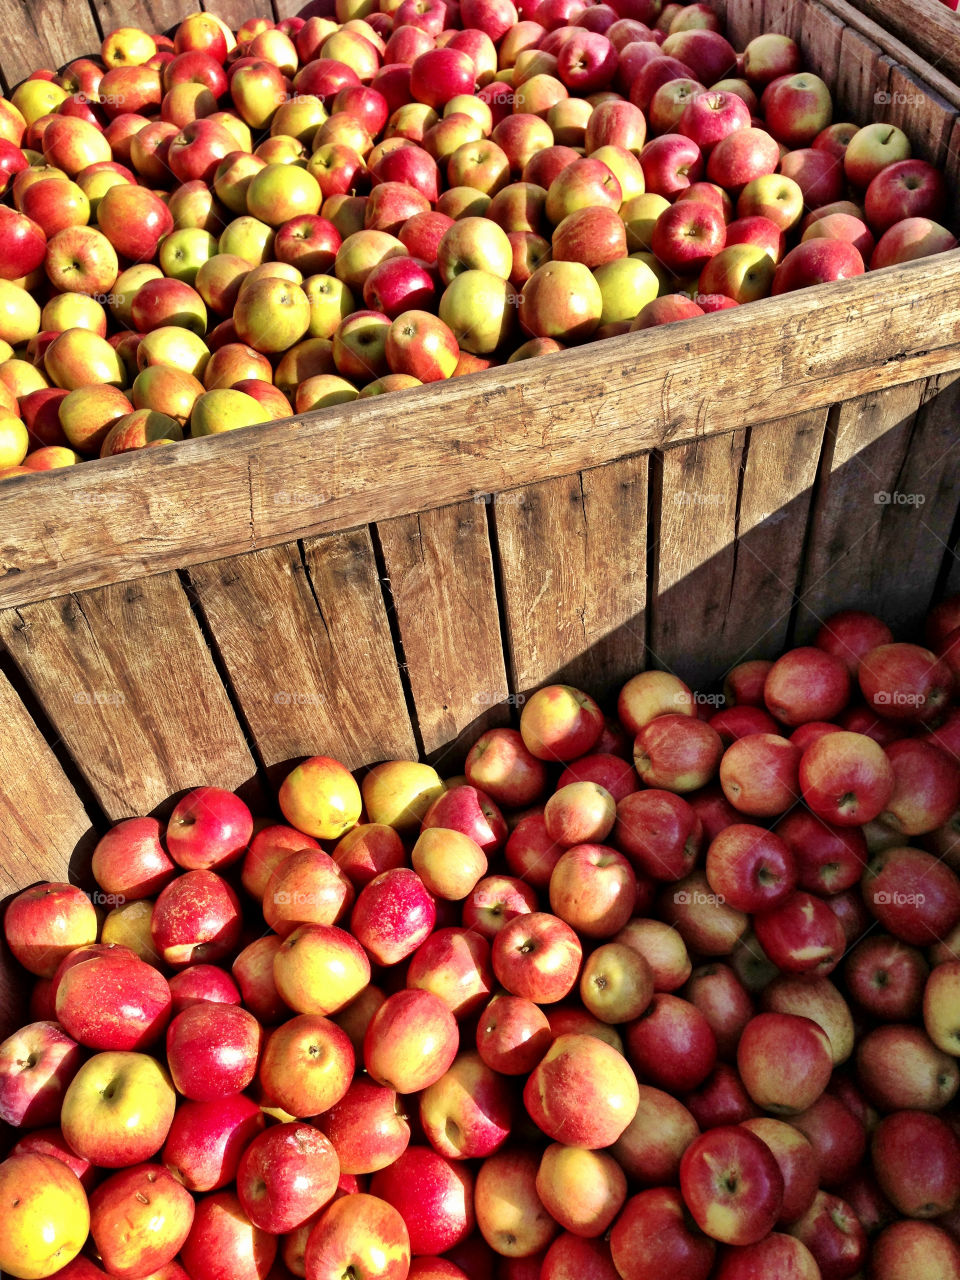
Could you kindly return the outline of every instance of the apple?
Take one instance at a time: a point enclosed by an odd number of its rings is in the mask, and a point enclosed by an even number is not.
[[[881,746],[863,734],[844,731],[825,736],[807,748],[800,761],[800,785],[805,803],[821,819],[843,827],[862,825],[878,816],[885,808],[893,791],[895,777],[893,768]]]
[[[406,1149],[410,1140],[410,1128],[395,1090],[358,1077],[350,1085],[343,1097],[324,1112],[318,1120],[319,1127],[333,1145],[341,1174],[368,1174],[393,1163]]]
[[[118,954],[93,956],[69,969],[58,981],[56,993],[56,1011],[58,1020],[68,1034],[86,1047],[99,1050],[130,1050],[148,1048],[161,1037],[170,1018],[172,1003],[168,984],[159,970],[136,958]]]
[[[199,1003],[221,1003],[238,1006],[242,999],[240,989],[229,974],[217,966],[199,964],[180,971],[168,980],[172,1001],[172,1012],[174,1016],[185,1009]]]
[[[749,41],[744,50],[743,59],[743,71],[749,82],[758,86],[765,85],[782,76],[788,76],[800,70],[802,59],[800,48],[793,39],[788,36],[770,32],[755,37]]]
[[[214,872],[206,870],[191,870],[175,879],[163,889],[156,900],[151,921],[151,932],[157,952],[165,962],[173,967],[182,967],[202,960],[214,962],[230,954],[239,940],[241,924],[239,900],[230,885]]]
[[[706,784],[715,774],[724,750],[718,733],[704,722],[681,714],[669,713],[658,717],[642,727],[637,735],[634,746],[634,762],[641,780],[648,786],[675,792],[688,792]]]
[[[672,29],[661,47],[665,56],[678,58],[691,69],[696,78],[709,85],[724,77],[735,73],[737,66],[737,55],[731,44],[717,30],[705,29],[686,29],[682,28]]]
[[[405,990],[390,996],[374,1015],[365,1034],[363,1054],[365,1068],[374,1080],[401,1093],[417,1092],[440,1079],[450,1067],[456,1055],[459,1042],[459,1031],[453,1015],[440,997],[426,990]]]
[[[587,123],[584,142],[587,155],[600,148],[611,145],[620,147],[639,157],[646,139],[646,124],[642,111],[632,103],[624,100],[615,100],[602,103],[595,107]]]
[[[708,848],[705,871],[712,890],[723,900],[735,908],[752,913],[765,911],[783,901],[795,888],[797,881],[797,868],[791,850],[780,837],[759,827],[742,823],[729,826],[717,835]]]
[[[336,1011],[351,1001],[370,980],[370,963],[360,944],[347,932],[334,926],[306,924],[298,927],[284,939],[275,957],[274,974],[278,992],[287,1003],[298,1012],[325,1015]]]
[[[958,1038],[958,1030],[953,1012],[957,989],[960,982],[960,962],[955,960],[936,966],[927,978],[923,991],[922,1005],[924,1026],[932,1042],[942,1051],[955,1056]]]
[[[481,1059],[496,1072],[506,1075],[526,1075],[537,1065],[552,1041],[549,1021],[540,1007],[524,997],[500,994],[494,996],[485,1007],[477,1026],[476,1043]]]
[[[930,1222],[902,1220],[885,1227],[874,1240],[871,1251],[871,1265],[877,1280],[911,1280],[915,1276],[935,1276],[938,1270],[947,1276],[960,1271],[960,1247],[946,1231]]]
[[[780,160],[780,150],[774,138],[765,130],[753,126],[735,130],[720,141],[711,151],[706,166],[706,175],[709,180],[728,190],[741,189],[754,179],[775,172]]]
[[[251,943],[239,952],[231,967],[231,973],[241,993],[244,1004],[262,1024],[271,1025],[282,1021],[288,1014],[289,1007],[278,993],[274,977],[274,962],[282,941],[273,934],[268,934]],[[172,982],[176,983],[176,974]],[[176,994],[174,1000],[176,1008]]]
[[[401,838],[393,828],[383,823],[359,823],[340,839],[333,851],[334,861],[347,876],[356,889],[360,889],[382,872],[403,866],[407,856]]]
[[[956,246],[957,240],[946,228],[928,218],[905,218],[894,224],[882,235],[870,260],[871,270],[915,260],[919,258],[948,251]]]
[[[802,148],[787,152],[780,161],[779,171],[784,176],[796,182],[802,192],[805,206],[817,210],[841,200],[844,190],[844,180],[842,160],[823,149],[814,148]]]
[[[673,1270],[687,1280],[707,1280],[713,1269],[716,1245],[689,1225],[684,1202],[678,1189],[664,1186],[639,1192],[627,1201],[610,1234],[610,1249],[617,1273],[625,1280],[658,1280]]]
[[[554,1003],[564,998],[573,988],[578,978],[582,952],[578,938],[571,927],[557,916],[537,911],[528,911],[517,916],[503,925],[494,937],[492,951],[493,966],[497,979],[510,994],[534,1000],[539,1004]]]
[[[616,815],[616,804],[613,797],[604,787],[589,781],[575,781],[557,789],[547,802],[543,813],[546,831],[551,840],[566,848],[588,842],[601,843],[612,831]]]
[[[869,262],[874,248],[874,239],[866,224],[858,218],[843,213],[827,214],[811,224],[803,234],[802,239],[804,241],[821,237],[846,240],[853,244],[865,262]]]
[[[753,1100],[765,1110],[787,1115],[804,1110],[815,1102],[828,1083],[834,1062],[829,1039],[824,1031],[810,1019],[787,1013],[760,1013],[750,1020],[744,1029],[737,1050],[737,1065],[744,1085]]]
[[[784,1183],[784,1192],[779,1224],[792,1224],[808,1212],[818,1194],[819,1170],[816,1153],[809,1140],[793,1124],[770,1117],[762,1116],[748,1119],[742,1122],[742,1126],[757,1136],[770,1148],[780,1168]]]
[[[898,1211],[908,1217],[928,1218],[950,1211],[960,1199],[960,1143],[951,1128],[940,1117],[917,1111],[902,1110],[883,1117],[874,1132],[871,1147],[873,1166],[881,1189]]]
[[[587,958],[580,981],[580,993],[585,1006],[591,1014],[603,1022],[620,1023],[630,1021],[642,1014],[649,1004],[654,992],[654,979],[652,971],[642,954],[628,945],[614,941],[599,947]]]
[[[42,226],[23,214],[3,206],[0,218],[0,278],[13,281],[28,275],[42,265],[47,251],[47,238]]]
[[[63,1136],[76,1154],[103,1168],[123,1168],[150,1159],[164,1144],[174,1116],[176,1095],[167,1071],[156,1059],[139,1052],[112,1051],[95,1054],[81,1067],[71,1081],[64,1096],[60,1119]]]
[[[309,1124],[287,1122],[273,1127],[258,1135],[242,1155],[237,1172],[237,1194],[245,1213],[254,1226],[275,1235],[287,1233],[312,1220],[331,1200],[336,1191],[340,1168],[336,1150],[328,1137]]]
[[[774,1232],[762,1240],[750,1245],[731,1249],[727,1253],[716,1274],[718,1280],[753,1280],[762,1276],[775,1275],[783,1280],[817,1280],[822,1274],[814,1256],[804,1243],[790,1235]]]
[[[208,1280],[264,1280],[269,1273],[278,1248],[277,1238],[254,1225],[244,1212],[238,1196],[232,1191],[219,1191],[199,1201],[193,1224],[180,1255],[186,1271],[191,1277],[202,1275]]]
[[[346,1032],[321,1014],[304,1013],[285,1022],[270,1033],[265,1043],[259,1069],[259,1080],[265,1098],[293,1116],[310,1116],[322,1113],[339,1101],[347,1091],[354,1064],[354,1052]]]
[[[725,137],[736,130],[750,126],[751,120],[749,108],[737,94],[709,90],[696,94],[685,106],[677,122],[677,132],[690,138],[705,154]]]
[[[674,198],[684,189],[696,182],[702,177],[704,169],[702,156],[699,146],[691,139],[679,133],[665,133],[646,144],[640,156],[647,192],[661,195],[668,199]]]
[[[465,761],[465,773],[471,785],[480,789],[496,803],[518,808],[534,803],[541,796],[546,784],[546,765],[528,750],[519,731],[508,728],[493,728],[482,733],[475,741]]]
[[[327,757],[315,756],[305,761],[285,777],[279,792],[280,809],[291,824],[307,834],[322,839],[333,839],[341,836],[356,823],[361,811],[360,789],[342,764]]]
[[[265,922],[283,938],[302,924],[335,925],[355,900],[353,887],[346,875],[331,857],[319,849],[303,849],[292,853],[274,866],[263,892],[262,904]]]
[[[420,878],[428,893],[449,901],[460,901],[468,896],[487,870],[487,858],[477,842],[459,831],[434,827],[423,830],[410,855],[414,871]],[[385,873],[396,877],[401,873],[392,871]]]
[[[699,273],[709,260],[724,247],[726,231],[723,215],[707,203],[690,200],[678,200],[657,218],[651,238],[651,250],[669,270],[679,274]]]
[[[37,1021],[24,1026],[0,1043],[0,1121],[17,1127],[34,1128],[55,1123],[59,1118],[63,1097],[69,1084],[82,1062],[82,1052],[76,1041],[54,1021]]]
[[[371,1193],[389,1204],[400,1213],[408,1231],[411,1254],[434,1256],[463,1242],[471,1233],[475,1224],[473,1204],[473,1175],[464,1163],[451,1161],[429,1147],[410,1145],[393,1163],[374,1174],[370,1184]]]
[[[677,58],[664,55],[661,48],[657,47],[655,52],[646,48],[646,42],[639,42],[640,47],[628,45],[621,57],[620,79],[630,82],[627,86],[630,103],[649,114],[652,101],[659,88],[677,79],[689,80],[698,85],[702,84],[701,79],[687,63]]]
[[[782,1207],[784,1180],[774,1155],[761,1138],[741,1126],[719,1126],[695,1138],[685,1152],[680,1165],[680,1188],[684,1203],[701,1230],[713,1239],[729,1245],[746,1246],[762,1241],[776,1224]]]
[[[597,843],[582,843],[569,848],[560,858],[552,871],[549,886],[550,905],[555,915],[582,935],[599,938],[610,938],[623,927],[634,912],[638,894],[636,877],[627,858],[614,849]]]
[[[669,80],[658,87],[651,98],[647,111],[651,132],[659,135],[679,133],[679,125],[687,109],[698,97],[706,92],[705,86],[695,79],[683,77]],[[699,146],[697,139],[692,139]]]
[[[354,906],[350,922],[351,932],[377,964],[394,964],[407,957],[430,935],[436,920],[436,907],[434,899],[415,870],[402,867],[383,872],[367,884],[361,891]]]
[[[3,1209],[5,1229],[0,1247],[0,1266],[13,1276],[32,1277],[49,1276],[69,1264],[79,1253],[87,1237],[90,1221],[90,1213],[86,1195],[80,1182],[69,1168],[51,1155],[28,1152],[10,1156],[0,1163],[0,1205]]]
[[[405,1280],[410,1268],[410,1239],[404,1219],[394,1207],[378,1197],[361,1192],[336,1199],[323,1212],[312,1227],[308,1236],[304,1258],[305,1274],[312,1280],[336,1280],[348,1272],[359,1280]]]
[[[167,1028],[166,1055],[172,1079],[179,1092],[194,1101],[208,1101],[244,1090],[255,1077],[261,1044],[261,1029],[255,1018],[245,1009],[232,1005],[211,1004],[206,1002],[190,1006],[177,1015]]]
[[[90,1232],[100,1258],[111,1274],[120,1277],[133,1277],[155,1272],[174,1260],[185,1242],[193,1223],[195,1208],[193,1197],[162,1165],[140,1164],[113,1174],[97,1186],[90,1198]]]
[[[846,945],[844,933],[839,921],[824,900],[803,891],[798,890],[758,915],[754,922],[757,938],[765,953],[777,967],[786,972],[825,975],[834,969],[841,958]]]
[[[894,163],[910,159],[911,153],[911,144],[905,133],[894,125],[877,122],[865,126],[857,131],[850,140],[845,150],[843,159],[845,175],[855,187],[865,190],[881,170]]]
[[[74,949],[96,941],[98,932],[97,913],[89,897],[74,885],[47,882],[23,891],[11,900],[5,911],[3,924],[4,938],[15,959],[31,973],[41,977],[52,977],[63,959]]]
[[[772,290],[774,295],[834,280],[851,278],[864,273],[863,260],[853,244],[843,240],[827,239],[806,240],[789,252],[778,267],[774,279]]]
[[[889,1025],[876,1028],[863,1037],[857,1048],[857,1073],[867,1097],[885,1111],[913,1110],[936,1111],[951,1101],[958,1089],[958,1066],[952,1058],[936,1047],[921,1028],[907,1025]]]

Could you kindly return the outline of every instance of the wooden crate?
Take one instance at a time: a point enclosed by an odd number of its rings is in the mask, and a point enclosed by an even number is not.
[[[938,591],[958,585],[953,551],[960,494],[956,425],[960,408],[960,250],[943,256],[437,385],[226,435],[5,482],[0,491],[0,897],[45,876],[84,878],[92,842],[111,820],[170,807],[171,797],[202,782],[237,788],[261,806],[292,760],[322,750],[357,768],[384,758],[423,754],[451,770],[481,726],[509,722],[529,690],[564,677],[607,696],[644,665],[666,666],[706,690],[743,657],[774,654],[842,604],[873,607],[902,629],[914,626]],[[890,118],[909,131],[917,151],[959,176],[958,90],[908,50],[893,58],[863,15],[839,0],[729,0],[721,6],[738,47],[763,28],[789,31],[836,93],[842,118]],[[3,50],[5,82],[96,45],[97,32],[120,21],[163,27],[177,18],[177,1],[66,6],[1,0],[0,17],[34,27],[31,38]],[[237,24],[250,7],[224,0],[214,7]]]
[[[938,0],[853,0],[854,7],[880,27],[892,40],[901,42],[921,56],[929,65],[956,82],[960,82],[960,13],[950,9]],[[895,54],[895,47],[886,50]]]

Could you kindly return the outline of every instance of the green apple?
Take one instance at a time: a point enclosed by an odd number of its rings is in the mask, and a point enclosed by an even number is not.
[[[652,232],[657,220],[662,212],[669,207],[669,201],[661,195],[651,192],[635,196],[624,202],[620,210],[620,215],[626,227],[628,250],[632,253],[637,250],[649,250]]]
[[[310,318],[307,334],[309,338],[332,339],[342,320],[356,308],[353,295],[344,282],[331,275],[316,275],[308,278],[302,285],[310,306]]]
[[[455,277],[447,286],[440,299],[439,316],[453,332],[461,348],[474,355],[489,355],[508,339],[514,324],[515,292],[509,282],[487,271],[476,269],[470,269]],[[600,288],[594,284],[598,297]]]
[[[210,357],[210,350],[202,339],[195,334],[178,326],[169,325],[158,328],[145,335],[138,346],[138,364],[141,371],[153,365],[165,365],[181,370],[201,379]]]
[[[160,266],[167,277],[179,280],[193,286],[197,273],[203,264],[218,254],[218,241],[211,233],[200,228],[191,227],[173,231],[160,242],[158,257]]]
[[[234,322],[239,339],[261,353],[277,353],[286,351],[302,339],[307,332],[310,322],[310,305],[305,291],[297,284],[285,279],[270,276],[256,281],[241,288],[234,311]]]
[[[207,391],[196,400],[190,420],[191,434],[196,437],[216,434],[269,421],[271,416],[255,398],[241,391],[223,388]]]
[[[769,174],[754,179],[745,185],[737,201],[737,217],[762,216],[768,218],[782,231],[789,231],[800,221],[805,211],[803,192],[797,182],[781,174]]]
[[[239,216],[247,213],[247,192],[254,177],[268,166],[266,162],[257,156],[240,151],[235,151],[228,154],[220,163],[215,171],[213,181],[214,192],[222,204],[232,213]]]
[[[0,279],[0,338],[14,346],[26,342],[40,331],[41,309],[30,293],[13,282]]]
[[[308,148],[312,147],[315,135],[329,117],[321,98],[313,95],[300,94],[280,106],[277,111],[271,124],[271,134],[295,137]]]
[[[46,349],[44,356],[44,369],[54,385],[69,391],[95,384],[108,384],[121,388],[126,380],[118,353],[106,340],[85,329],[75,328],[61,333]]]
[[[225,229],[219,240],[219,253],[233,254],[244,259],[254,266],[271,259],[274,234],[273,228],[253,217],[246,215],[234,219]]]
[[[617,145],[606,144],[591,152],[590,158],[604,163],[619,181],[624,203],[645,193],[645,183],[643,171],[638,158],[631,152]]]
[[[482,270],[506,280],[510,278],[513,268],[513,249],[507,234],[500,226],[486,218],[467,217],[457,221],[445,231],[438,245],[437,262],[443,284],[449,285],[455,277],[469,270]]]
[[[313,376],[300,385],[296,392],[295,409],[298,414],[355,400],[359,395],[358,389],[346,379],[334,374]]]
[[[756,300],[769,294],[775,270],[775,265],[764,247],[752,244],[734,244],[722,250],[708,262],[701,273],[699,284],[699,293],[706,294],[718,293],[731,298],[739,304]]]
[[[660,282],[656,274],[648,264],[636,258],[628,257],[603,264],[595,268],[593,274],[600,288],[602,303],[600,323],[605,324],[634,319],[644,305],[658,296],[660,288]]]
[[[107,321],[106,312],[101,304],[96,299],[80,293],[68,292],[54,295],[44,306],[41,315],[41,331],[61,332],[70,328],[86,328],[102,337],[106,337]]]

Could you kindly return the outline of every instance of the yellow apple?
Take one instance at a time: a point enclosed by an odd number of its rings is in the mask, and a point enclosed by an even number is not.
[[[0,1270],[23,1280],[40,1280],[62,1269],[78,1254],[88,1235],[90,1218],[87,1197],[76,1175],[66,1164],[52,1156],[30,1152],[11,1156],[0,1164]]]

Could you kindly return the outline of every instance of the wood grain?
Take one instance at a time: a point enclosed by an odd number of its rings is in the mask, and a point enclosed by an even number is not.
[[[879,46],[848,26],[842,32],[837,84],[835,95],[842,117],[856,122],[885,118],[885,98],[888,92],[891,63]]]
[[[660,526],[655,528],[654,561],[651,576],[651,611],[650,648],[652,665],[674,671],[695,688],[710,688],[718,669],[717,634],[723,630],[736,563],[735,533],[746,432],[741,430],[720,437],[700,440],[665,451],[658,468],[657,499]]]
[[[726,669],[749,657],[777,657],[787,645],[790,620],[799,585],[804,541],[823,443],[827,412],[817,410],[751,428],[748,439],[737,515],[735,552],[727,602],[721,626],[712,633],[716,656],[715,668]],[[686,585],[682,583],[676,589],[682,603]]]
[[[508,688],[487,519],[488,494],[476,500],[380,523],[378,530],[392,602],[396,612],[407,675],[417,713],[417,725],[423,750],[435,763],[458,764],[468,746],[485,728],[509,722]]]
[[[764,0],[763,13],[763,30],[781,33],[799,41],[803,22],[804,13],[806,6],[798,5],[795,0]]]
[[[798,38],[807,63],[811,69],[830,85],[836,85],[838,76],[842,38],[844,26],[841,20],[821,4],[812,1],[802,7],[801,31]]]
[[[899,61],[915,69],[922,64],[933,71],[935,75],[953,84],[955,91],[960,83],[960,19],[937,0],[855,0],[855,4],[848,4],[841,0],[823,0],[849,24],[863,29],[872,28],[872,38]]]
[[[917,77],[898,64],[890,67],[888,90],[891,99],[884,117],[906,132],[913,141],[915,153],[938,167],[944,167],[948,156],[952,134],[958,118],[957,108],[925,86]]]
[[[384,758],[416,754],[368,530],[364,529],[282,546],[195,567],[190,574],[191,586],[229,675],[231,685],[271,782],[279,783],[291,762],[312,754],[329,754],[354,769]]]
[[[0,52],[0,72],[7,87],[11,89],[37,69],[44,67],[55,70],[74,58],[100,50],[101,40],[91,11],[85,0],[67,4],[60,0],[0,0],[0,29],[5,35]]]
[[[220,17],[229,25],[234,32],[246,21],[255,16],[263,16],[274,20],[274,9],[268,0],[204,0],[203,9]]]
[[[750,40],[763,30],[763,15],[764,5],[763,0],[727,0],[726,9],[726,35],[737,51],[742,51]]]
[[[522,697],[543,683],[558,680],[572,683],[604,697],[645,665],[646,611],[646,561],[648,458],[641,456],[497,495],[494,508],[513,691]]]
[[[117,28],[127,26],[138,27],[151,33],[165,33],[177,25],[183,17],[199,8],[199,4],[193,5],[186,0],[92,0],[102,32],[107,33]]]
[[[204,784],[246,788],[253,799],[255,764],[177,576],[168,573],[126,585],[116,585],[0,613],[0,635],[107,816],[114,820],[152,811],[182,789]]]
[[[910,611],[906,602],[929,593],[937,572],[934,566],[926,574],[918,564],[916,577],[900,583],[899,553],[890,559],[901,538],[925,544],[927,536],[919,533],[917,490],[905,488],[905,465],[915,431],[915,418],[927,391],[923,379],[879,395],[869,394],[839,406],[830,425],[818,495],[813,513],[798,616],[798,634],[802,642],[810,637],[823,620],[839,608],[867,608],[894,622],[893,610]],[[940,501],[931,503],[931,520],[942,519],[942,527],[931,533],[931,544],[946,537],[955,512],[943,513]],[[942,419],[931,409],[929,435],[934,438],[942,428]],[[932,559],[938,566],[942,543]],[[914,552],[922,561],[925,552]],[[922,483],[919,476],[910,483]]]
[[[172,570],[313,534],[347,528],[577,471],[638,452],[775,418],[786,403],[796,413],[960,367],[960,250],[945,255],[696,319],[395,395],[385,432],[383,403],[364,400],[297,419],[90,463],[53,474],[12,478],[0,486],[0,605],[5,607],[102,584]]]

